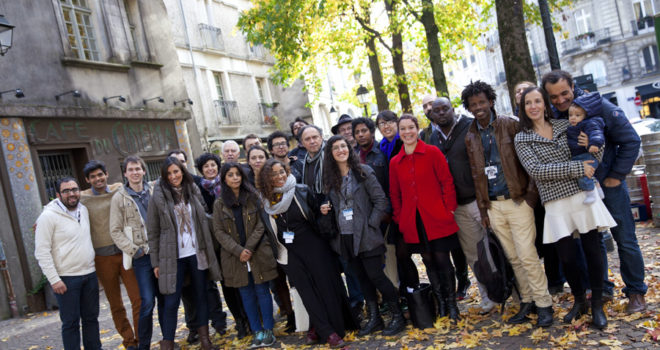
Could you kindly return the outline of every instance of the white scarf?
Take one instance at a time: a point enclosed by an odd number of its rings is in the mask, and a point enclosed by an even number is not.
[[[275,193],[283,193],[282,199],[277,203],[271,205],[270,200],[268,199],[263,199],[264,209],[269,215],[278,215],[283,213],[287,211],[293,199],[295,193],[296,181],[295,177],[291,174],[288,175],[286,183],[281,187],[276,187],[274,190]]]

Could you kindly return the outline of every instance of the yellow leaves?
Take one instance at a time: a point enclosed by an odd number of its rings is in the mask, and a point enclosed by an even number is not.
[[[600,345],[609,346],[617,346],[622,345],[622,342],[621,342],[616,339],[603,339],[599,340],[599,342]]]
[[[448,334],[450,330],[451,326],[450,322],[448,317],[441,317],[443,318],[438,318],[434,323],[434,330],[439,334]]]
[[[429,335],[425,332],[416,328],[412,328],[414,329],[408,331],[407,333],[410,338],[417,341],[424,341],[429,340]]]
[[[504,330],[508,331],[508,335],[511,336],[517,336],[526,331],[532,328],[532,325],[529,323],[523,323],[525,324],[520,324]]]
[[[579,342],[579,339],[574,331],[567,331],[566,334],[558,338],[556,338],[552,336],[550,338],[551,343],[558,346],[564,347],[568,347],[569,345],[573,345],[578,342]]]
[[[462,344],[467,348],[474,348],[480,345],[480,340],[477,334],[473,334],[465,333],[462,336],[461,341],[462,339]]]
[[[103,329],[102,331],[101,329],[99,333],[101,334],[105,334],[111,331],[108,329]]]
[[[548,339],[550,335],[549,332],[545,332],[543,328],[537,328],[529,337],[533,342],[535,344],[539,344],[539,343]]]

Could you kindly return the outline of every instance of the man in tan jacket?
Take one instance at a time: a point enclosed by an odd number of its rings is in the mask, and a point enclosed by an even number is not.
[[[141,300],[137,282],[132,269],[126,270],[123,265],[123,257],[122,252],[114,243],[110,234],[110,207],[113,194],[122,186],[120,182],[107,186],[107,180],[108,174],[104,163],[96,160],[90,160],[83,169],[86,182],[92,186],[81,193],[81,201],[89,210],[90,227],[93,246],[96,254],[95,260],[98,278],[105,291],[106,297],[109,303],[115,327],[123,339],[122,343],[126,349],[137,349],[138,320]],[[121,294],[120,279],[123,283],[131,302],[133,318],[133,327],[128,319]]]

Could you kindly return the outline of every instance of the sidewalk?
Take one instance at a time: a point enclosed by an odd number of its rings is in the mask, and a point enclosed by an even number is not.
[[[409,327],[397,337],[385,337],[377,335],[355,339],[354,335],[347,336],[351,349],[380,349],[384,348],[401,349],[459,349],[470,348],[511,349],[585,348],[594,349],[641,349],[660,348],[660,344],[651,340],[644,327],[658,327],[653,322],[660,322],[660,229],[656,228],[649,222],[637,226],[637,234],[646,264],[646,281],[650,289],[646,295],[647,311],[642,314],[626,315],[624,309],[627,301],[620,292],[623,285],[620,276],[618,255],[616,251],[609,253],[610,275],[616,284],[615,299],[607,308],[609,327],[602,331],[587,327],[588,316],[574,325],[562,325],[560,319],[571,305],[568,284],[563,295],[554,297],[554,325],[546,329],[537,329],[530,323],[514,326],[504,323],[500,314],[494,313],[484,316],[479,316],[476,309],[478,302],[478,292],[474,283],[469,292],[470,297],[458,303],[464,320],[452,328],[446,320],[436,321],[436,328],[422,331]],[[59,314],[55,311],[29,315],[25,318],[0,321],[0,350],[29,349],[62,349]],[[101,339],[104,349],[122,349],[121,340],[114,327],[105,295],[100,295],[100,319]],[[275,332],[279,339],[274,348],[293,349],[303,347],[305,333],[286,335],[282,333],[284,322],[278,322]],[[230,332],[223,337],[212,334],[214,343],[226,349],[247,348],[251,338],[246,338],[241,341],[236,340],[232,322],[229,315]],[[185,344],[187,333],[183,320],[183,310],[181,306],[176,341],[182,349],[195,349],[199,347]],[[158,348],[157,343],[161,338],[160,328],[155,320],[152,348]],[[509,317],[516,311],[510,307],[505,311],[504,319]],[[124,295],[129,310],[128,298]]]

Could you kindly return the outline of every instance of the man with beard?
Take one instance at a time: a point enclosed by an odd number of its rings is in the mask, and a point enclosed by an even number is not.
[[[352,126],[351,122],[352,118],[349,114],[344,114],[340,116],[340,117],[336,125],[331,128],[332,135],[342,135],[348,141],[349,145],[353,149],[357,147],[356,139],[354,139]]]
[[[239,146],[237,142],[233,140],[228,140],[223,143],[221,152],[224,162],[228,163],[229,162],[234,162],[238,163],[238,161],[240,154],[240,150]]]
[[[66,177],[56,182],[56,198],[47,205],[37,220],[35,234],[35,256],[42,270],[52,287],[59,305],[62,333],[62,339],[65,350],[80,350],[80,323],[82,323],[82,335],[84,349],[101,349],[98,318],[99,312],[99,290],[94,261],[95,255],[90,232],[90,226],[87,209],[80,202],[80,187],[73,177]]]

